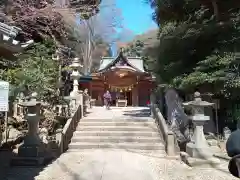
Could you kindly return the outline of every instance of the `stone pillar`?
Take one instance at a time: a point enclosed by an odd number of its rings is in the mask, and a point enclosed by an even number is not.
[[[23,117],[24,113],[24,107],[20,106],[19,105],[20,104],[24,102],[25,101],[21,98],[19,98],[18,101],[18,108],[19,107],[18,111],[19,109],[18,114],[20,117]]]
[[[16,118],[17,118],[18,114],[18,109],[19,111],[18,104],[18,100],[15,100],[13,104],[13,117]]]

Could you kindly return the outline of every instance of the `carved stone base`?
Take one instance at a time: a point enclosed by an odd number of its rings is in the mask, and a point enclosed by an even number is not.
[[[45,165],[48,161],[47,162],[46,158],[42,157],[13,157],[11,161],[11,165],[14,166],[38,166]]]
[[[196,147],[194,143],[190,142],[188,144],[187,142],[186,148],[186,152],[190,157],[202,159],[206,159],[212,157],[211,149],[208,147],[201,147],[203,148]]]
[[[36,146],[29,146],[23,145],[19,147],[18,151],[18,155],[12,158],[11,163],[11,165],[16,166],[39,166],[43,165],[47,163],[53,159],[53,156],[45,150],[43,143],[42,145]]]
[[[218,167],[220,164],[220,160],[216,158],[212,157],[209,157],[205,159],[196,158],[190,157],[186,152],[182,152],[180,153],[181,159],[182,161],[188,165],[192,167],[197,167],[212,168],[210,167],[214,168]]]

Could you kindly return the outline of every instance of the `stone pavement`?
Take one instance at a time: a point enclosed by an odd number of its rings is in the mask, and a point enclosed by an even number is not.
[[[173,160],[167,159],[164,155],[159,157],[159,153],[157,150],[152,152],[143,152],[135,150],[114,149],[110,149],[93,149],[77,151],[68,151],[60,156],[56,161],[44,168],[11,168],[8,173],[6,180],[85,180],[162,180],[228,180],[232,180],[236,179],[228,172],[226,163],[223,163],[221,169],[195,168],[191,168],[184,164],[178,160]],[[94,117],[101,118],[110,118],[115,119],[130,118],[149,118],[149,113],[146,109],[138,108],[115,108],[109,111],[102,108],[95,108],[91,114],[85,117],[90,119]]]
[[[150,117],[150,113],[149,108],[143,107],[111,107],[111,109],[109,110],[104,109],[106,108],[100,107],[95,107],[92,109],[90,109],[90,114],[84,119],[90,119],[94,118],[101,119],[119,119],[119,120],[123,119],[127,119],[131,118],[136,119],[146,119]]]

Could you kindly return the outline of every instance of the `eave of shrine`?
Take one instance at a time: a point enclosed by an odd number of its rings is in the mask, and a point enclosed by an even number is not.
[[[103,57],[100,63],[100,66],[98,70],[98,73],[105,72],[109,70],[118,69],[123,69],[131,71],[137,71],[135,72],[145,73],[144,67],[143,64],[143,59],[142,61],[141,57],[128,57],[124,56],[122,52],[120,52],[117,57]]]
[[[21,30],[21,29],[14,26],[10,26],[6,24],[2,23],[0,23],[0,48],[3,53],[4,54],[11,53],[15,53],[23,51],[26,48],[31,44],[33,43],[33,40],[29,40],[29,41],[23,43],[17,40],[15,40],[16,37]]]

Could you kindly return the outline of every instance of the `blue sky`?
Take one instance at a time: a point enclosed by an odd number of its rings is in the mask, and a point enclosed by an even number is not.
[[[151,29],[153,29],[157,27],[157,26],[152,19],[151,15],[153,11],[152,10],[150,6],[148,4],[144,3],[144,0],[116,0],[117,4],[117,7],[121,9],[123,17],[123,23],[124,27],[129,29],[133,31],[134,34],[141,34]]]

